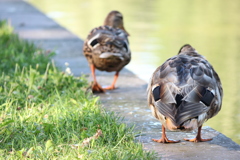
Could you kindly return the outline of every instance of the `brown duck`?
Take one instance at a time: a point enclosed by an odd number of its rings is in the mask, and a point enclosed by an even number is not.
[[[121,13],[117,11],[111,11],[107,16],[104,22],[104,25],[93,29],[88,36],[84,44],[83,50],[84,54],[88,61],[94,81],[92,85],[92,92],[104,92],[104,90],[111,90],[115,89],[115,84],[117,80],[120,70],[126,65],[130,62],[131,56],[131,52],[129,46],[128,37],[129,35],[125,29],[123,23],[123,17]],[[110,72],[114,71],[116,72],[112,83],[109,87],[103,88],[98,84],[95,73],[95,69]]]
[[[223,91],[221,83],[218,75],[208,61],[194,49],[191,45],[187,44],[181,48],[177,56],[170,58],[159,67],[155,71],[152,76],[148,88],[148,103],[152,111],[152,113],[162,124],[162,136],[159,140],[155,139],[152,140],[161,143],[175,143],[180,141],[169,140],[166,135],[166,129],[172,130],[189,131],[198,128],[198,132],[196,138],[192,139],[183,139],[192,142],[200,142],[212,140],[213,139],[205,139],[201,138],[201,130],[203,123],[214,116],[220,111],[222,103]]]

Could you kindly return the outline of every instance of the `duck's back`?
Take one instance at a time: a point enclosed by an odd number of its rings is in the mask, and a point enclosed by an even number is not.
[[[218,113],[221,108],[222,98],[222,89],[220,80],[217,74],[212,67],[209,62],[200,55],[193,52],[193,54],[180,54],[169,59],[154,72],[151,82],[149,86],[148,95],[149,96],[148,100],[150,105],[152,104],[152,108],[154,116],[159,119],[168,129],[172,130],[181,129],[186,130],[190,130],[195,128],[201,125],[208,119],[212,117]]]
[[[120,29],[118,29],[108,26],[102,26],[95,28],[91,31],[86,40],[84,43],[84,54],[90,64],[94,64],[95,67],[100,70],[109,71],[120,71],[124,66],[130,62],[131,56],[131,52],[129,48],[128,40],[127,36],[128,36],[126,32]]]

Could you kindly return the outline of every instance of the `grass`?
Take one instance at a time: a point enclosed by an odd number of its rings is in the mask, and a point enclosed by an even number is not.
[[[0,68],[2,72],[0,76],[0,155],[1,159],[105,159],[156,159],[153,152],[144,151],[142,144],[134,142],[134,134],[133,127],[127,127],[125,123],[121,123],[121,118],[113,113],[109,113],[102,109],[97,97],[93,96],[91,93],[87,92],[88,84],[84,76],[80,77],[75,77],[66,73],[59,71],[50,60],[53,54],[38,48],[31,43],[20,39],[3,20],[0,24]]]

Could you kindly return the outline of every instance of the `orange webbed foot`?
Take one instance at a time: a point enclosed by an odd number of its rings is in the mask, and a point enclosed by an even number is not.
[[[200,142],[211,141],[212,139],[213,138],[208,139],[196,138],[191,139],[185,138],[183,139],[190,142]]]
[[[105,87],[102,89],[107,90],[112,90],[117,89],[117,87],[110,85],[112,86]]]
[[[170,140],[167,138],[160,138],[162,139],[157,140],[159,139],[151,139],[154,141],[160,143],[178,143],[181,141],[179,140]]]
[[[104,93],[105,92],[103,88],[97,83],[93,83],[92,86],[92,92],[95,93]]]
[[[212,140],[212,138],[208,139],[202,139],[201,136],[201,132],[202,126],[199,126],[198,128],[198,132],[196,138],[191,139],[185,138],[183,139],[190,142],[203,142]]]

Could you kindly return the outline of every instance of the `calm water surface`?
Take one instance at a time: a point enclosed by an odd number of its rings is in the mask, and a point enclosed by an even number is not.
[[[156,67],[160,65],[168,58],[177,54],[178,50],[183,44],[188,43],[194,47],[209,60],[219,74],[223,84],[224,92],[223,107],[217,116],[209,120],[206,124],[221,132],[240,144],[240,0],[234,0],[229,1],[221,0],[213,0],[209,1],[205,0],[169,0],[121,0],[117,1],[111,0],[54,0],[30,0],[28,1],[62,25],[70,30],[84,40],[91,29],[102,24],[105,17],[110,10],[118,10],[122,12],[124,16],[125,27],[130,34],[130,41],[132,53],[132,62],[126,67],[138,75],[143,79],[147,81]]]

